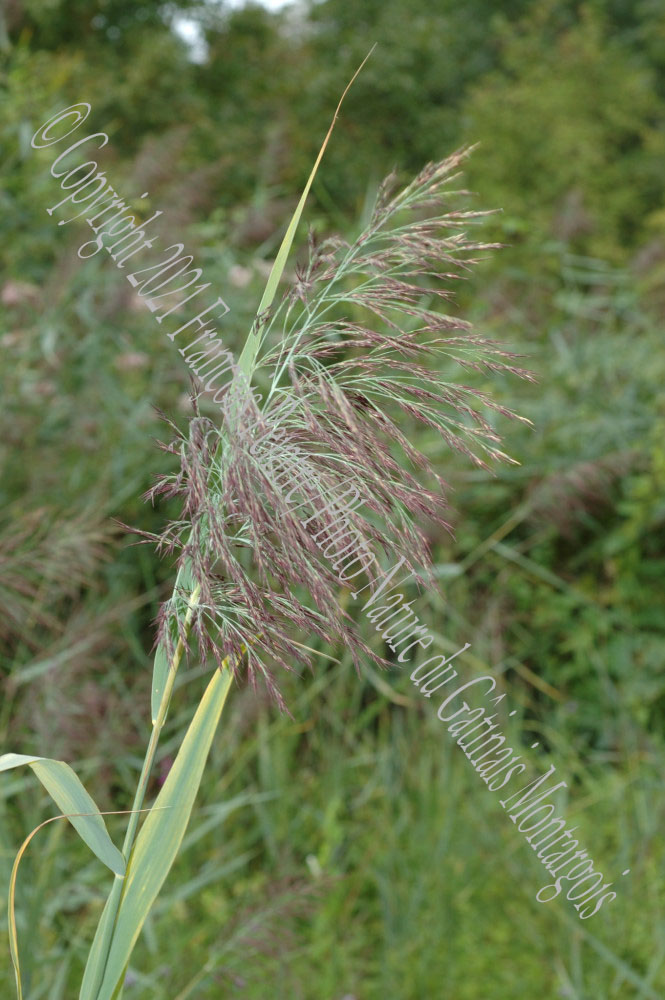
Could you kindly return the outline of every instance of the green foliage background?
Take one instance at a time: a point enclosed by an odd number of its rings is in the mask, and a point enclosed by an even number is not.
[[[276,15],[255,6],[89,0],[8,0],[0,16],[0,204],[1,314],[0,643],[3,689],[0,726],[7,749],[64,758],[74,764],[102,809],[127,809],[146,737],[153,616],[173,583],[173,569],[144,546],[130,547],[110,518],[157,531],[174,509],[145,507],[139,497],[168,460],[151,442],[163,433],[152,405],[186,420],[187,368],[109,260],[76,258],[87,230],[57,226],[45,211],[58,197],[48,154],[30,149],[30,135],[56,110],[84,100],[92,104],[91,129],[109,132],[110,142],[100,157],[118,191],[164,212],[161,233],[185,243],[231,308],[227,321],[229,347],[241,347],[266,274],[344,84],[375,41],[379,45],[348,97],[305,214],[317,233],[352,231],[384,174],[394,166],[406,174],[468,142],[480,142],[464,174],[473,207],[502,209],[485,224],[486,237],[506,243],[458,292],[458,309],[482,331],[525,353],[538,385],[489,378],[478,383],[534,422],[533,431],[503,421],[504,448],[522,464],[485,476],[426,439],[451,485],[455,538],[431,533],[440,587],[418,602],[423,617],[451,653],[470,640],[469,671],[494,673],[517,712],[511,734],[541,774],[552,762],[571,788],[562,808],[619,897],[584,923],[563,899],[542,905],[533,898],[548,876],[403,673],[357,675],[341,649],[308,676],[283,679],[293,718],[280,717],[259,695],[237,690],[211,759],[187,842],[129,968],[126,997],[166,1000],[228,996],[314,1000],[491,1000],[657,998],[665,994],[662,838],[665,698],[665,350],[665,9],[659,0],[356,0],[326,0]],[[30,1000],[73,998],[106,888],[102,870],[60,823],[41,832],[19,878],[19,928]],[[31,777],[11,774],[0,786],[0,884],[6,885],[17,846],[51,809]],[[159,765],[165,773],[209,668],[190,665],[178,693]],[[185,15],[199,24],[207,53],[197,61],[171,25]],[[3,996],[13,990],[8,954],[0,962]],[[123,821],[110,817],[118,841]]]

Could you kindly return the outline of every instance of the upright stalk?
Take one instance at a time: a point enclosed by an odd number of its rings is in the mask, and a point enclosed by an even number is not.
[[[164,691],[157,716],[154,722],[135,795],[123,846],[123,853],[129,864],[129,853],[133,845],[138,826],[140,811],[142,807],[159,740],[169,707],[178,668],[185,648],[182,637],[179,637],[169,669]],[[185,636],[189,631],[200,591],[200,585],[196,584],[188,601],[188,608],[184,621]]]
[[[93,950],[97,942],[99,951],[95,967],[85,972],[91,977],[87,983],[85,976],[82,988],[88,988],[88,995],[95,996],[103,980],[125,882],[131,863],[131,854],[137,834],[140,812],[142,808],[160,737],[168,711],[177,673],[185,647],[183,636],[180,635],[169,668],[159,708],[155,719],[133,802],[122,851],[127,863],[127,870],[124,877],[116,876],[97,930]],[[195,611],[201,585],[197,584],[190,595],[187,612],[184,621],[184,638],[188,634]]]
[[[158,743],[167,713],[177,672],[184,648],[184,641],[189,631],[200,592],[200,585],[196,585],[190,595],[183,633],[179,638],[164,684],[164,690],[153,723],[153,727],[137,788],[123,846],[127,869],[124,877],[117,876],[98,926],[90,957],[94,954],[94,961],[86,967],[81,995],[87,998],[97,997],[105,974],[127,876],[132,864],[132,854],[138,830],[139,816],[156,753]],[[304,190],[278,251],[259,306],[256,317],[239,358],[238,370],[249,385],[254,371],[262,337],[262,323],[273,302],[308,194],[334,127],[342,103],[349,88],[364,65],[366,57],[343,93]],[[122,991],[122,982],[113,996],[118,997]]]

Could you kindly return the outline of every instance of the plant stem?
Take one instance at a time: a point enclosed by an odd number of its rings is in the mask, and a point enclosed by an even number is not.
[[[92,975],[94,982],[93,989],[95,997],[103,980],[125,882],[131,863],[131,854],[137,832],[140,814],[155,758],[160,736],[168,711],[177,673],[185,647],[182,634],[178,640],[169,669],[158,711],[153,723],[152,732],[145,756],[134,799],[122,851],[127,864],[127,869],[124,877],[116,877],[110,892],[102,918],[104,929],[98,927],[98,933],[102,933],[102,949]],[[188,608],[184,621],[184,637],[186,638],[194,615],[201,585],[197,584],[192,591],[188,601]]]
[[[140,813],[143,803],[159,740],[169,707],[178,668],[185,648],[183,638],[179,637],[172,661],[169,665],[169,670],[157,717],[154,721],[150,740],[148,745],[134,799],[123,846],[123,853],[127,861],[136,836]],[[200,591],[200,585],[197,583],[188,601],[188,609],[184,621],[185,636],[189,630]]]

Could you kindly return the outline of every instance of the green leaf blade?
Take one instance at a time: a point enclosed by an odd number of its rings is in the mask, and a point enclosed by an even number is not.
[[[347,85],[339,101],[331,123],[297,206],[290,221],[269,275],[257,312],[256,318],[239,359],[239,368],[249,380],[252,375],[261,340],[261,317],[272,304],[285,268],[286,264],[308,195],[334,128],[340,110],[347,93],[372,53],[374,45]]]
[[[166,685],[169,668],[169,663],[166,651],[163,644],[161,642],[155,651],[152,682],[151,697],[151,714],[153,725],[157,717]]]
[[[169,674],[169,670],[174,668],[170,663],[164,643],[160,643],[157,647],[154,658],[151,694],[151,717],[154,724],[158,716]],[[190,560],[186,560],[179,569],[174,587],[174,594],[181,593],[189,598],[196,590],[196,581],[193,574]]]
[[[129,863],[101,986],[95,993],[85,992],[86,977],[79,1000],[112,1000],[124,978],[126,967],[145,920],[174,862],[186,830],[209,751],[232,680],[232,671],[225,669],[214,674],[191,722],[175,761],[160,792],[137,837]],[[87,981],[92,981],[94,971],[86,968]]]
[[[0,772],[24,765],[30,766],[37,777],[63,814],[101,862],[117,875],[124,875],[126,868],[125,861],[122,854],[112,842],[101,814],[93,800],[72,768],[65,762],[48,758],[10,753],[0,756]]]

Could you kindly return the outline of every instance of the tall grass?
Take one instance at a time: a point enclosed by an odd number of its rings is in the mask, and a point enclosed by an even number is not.
[[[420,361],[439,352],[437,366],[450,362],[516,372],[514,364],[489,343],[473,337],[466,324],[430,309],[431,290],[423,279],[440,278],[437,262],[446,257],[445,278],[462,271],[484,247],[454,233],[467,217],[450,211],[425,219],[432,198],[444,196],[458,158],[426,169],[405,191],[391,197],[386,186],[370,224],[353,242],[333,241],[315,248],[295,287],[278,308],[266,315],[264,302],[253,333],[251,374],[268,390],[264,413],[254,413],[244,393],[230,394],[227,421],[219,429],[198,415],[172,448],[182,457],[181,475],[160,481],[155,491],[185,498],[183,517],[163,533],[161,544],[180,548],[180,571],[174,596],[163,610],[153,689],[153,731],[138,784],[122,852],[127,870],[118,874],[89,957],[81,997],[120,996],[133,947],[182,844],[201,775],[233,677],[245,670],[293,710],[322,690],[335,693],[323,727],[326,733],[348,732],[349,762],[338,762],[322,777],[305,775],[317,816],[317,846],[307,860],[314,879],[343,864],[346,877],[353,870],[354,892],[332,889],[320,918],[311,963],[296,956],[285,996],[333,994],[344,974],[349,991],[364,986],[375,995],[423,996],[430,989],[437,942],[411,939],[410,929],[424,908],[437,913],[436,927],[446,927],[452,917],[422,878],[396,898],[393,877],[401,864],[426,869],[423,855],[444,868],[458,898],[482,890],[487,857],[470,852],[459,832],[467,821],[462,785],[450,787],[451,763],[445,751],[441,770],[419,772],[417,756],[411,761],[417,787],[400,796],[402,763],[419,752],[421,730],[400,717],[394,734],[384,733],[385,752],[375,752],[371,731],[395,722],[349,671],[344,647],[382,662],[381,652],[366,646],[342,615],[336,586],[317,557],[310,538],[289,519],[277,484],[250,457],[252,430],[279,418],[294,399],[300,406],[288,423],[291,438],[310,453],[315,498],[323,498],[350,478],[362,491],[370,515],[357,521],[372,545],[385,541],[417,565],[427,562],[427,547],[414,522],[414,515],[440,516],[441,483],[434,467],[413,449],[400,421],[422,422],[440,440],[469,456],[481,471],[487,457],[498,458],[496,432],[482,410],[495,405],[487,395],[435,374]],[[201,662],[217,657],[218,666],[179,745],[175,761],[140,831],[139,816],[186,652],[194,636],[198,641]],[[308,800],[294,794],[300,808],[272,808],[268,790],[214,805],[189,842],[193,844],[224,821],[232,809],[252,808],[267,851],[279,856],[280,844],[308,840]],[[388,961],[384,968],[351,949],[335,965],[323,959],[335,922],[369,919],[368,942],[382,924]],[[331,641],[343,661],[304,697],[288,676],[277,684],[271,668],[308,662],[297,632],[312,633],[321,653]],[[363,810],[390,788],[391,843],[373,866],[373,845],[362,836]],[[274,749],[264,781],[268,788],[284,773],[297,770],[297,732],[287,720],[270,725]],[[181,991],[182,998],[212,986],[216,969],[229,959],[229,942],[220,941]],[[80,817],[88,841],[97,827],[97,854],[111,866],[118,861],[96,817]],[[615,982],[648,998],[656,993],[615,956]],[[63,791],[82,796],[75,775],[51,768],[60,780],[53,797],[71,814]],[[507,842],[500,855],[507,874],[502,897],[509,897],[521,875]],[[183,893],[191,895],[229,866],[216,857],[216,867],[192,876]],[[351,809],[358,841],[355,852],[341,841],[339,816]],[[462,961],[457,968],[444,965],[448,986],[469,999]],[[551,986],[581,982],[574,954],[569,968],[552,972]],[[542,969],[529,953],[520,981],[542,988]],[[234,932],[247,953],[254,930],[251,918]],[[431,806],[436,798],[458,813],[455,827]],[[306,970],[317,969],[317,993],[302,993]],[[265,751],[268,728],[261,708],[256,748]],[[242,782],[242,762],[227,754],[223,763]],[[418,475],[435,477],[430,495],[418,488]],[[323,765],[325,735],[310,736]],[[269,835],[261,817],[268,810],[278,817]],[[518,989],[504,969],[500,989]],[[53,985],[52,997],[65,990],[65,976]],[[142,981],[159,990],[157,971]],[[294,553],[291,563],[284,564],[285,541]],[[472,954],[470,929],[463,954]],[[487,838],[487,855],[495,850],[495,839]],[[464,877],[453,859],[463,859]],[[274,962],[266,945],[263,961]]]
[[[129,816],[122,852],[113,845],[99,811],[72,769],[62,762],[9,754],[0,759],[3,770],[28,763],[87,844],[116,875],[87,960],[80,1000],[108,1000],[121,994],[131,952],[182,843],[206,760],[233,678],[239,676],[243,659],[251,681],[262,679],[282,707],[286,707],[272,672],[273,662],[291,671],[295,662],[308,663],[306,644],[296,639],[297,632],[350,648],[358,666],[362,655],[384,664],[382,657],[363,642],[337,598],[337,580],[320,559],[311,534],[292,514],[276,481],[279,469],[257,461],[251,447],[255,430],[279,423],[288,410],[288,436],[306,450],[310,476],[303,502],[314,506],[317,530],[325,532],[336,516],[316,506],[350,481],[359,490],[368,512],[354,514],[354,524],[368,545],[402,552],[414,571],[428,564],[429,550],[414,518],[425,515],[443,523],[443,483],[429,461],[417,451],[390,412],[437,430],[446,444],[466,453],[478,466],[486,467],[483,451],[492,459],[506,458],[497,448],[498,435],[481,411],[495,406],[488,395],[445,380],[425,363],[439,354],[465,366],[527,375],[507,362],[503,351],[471,333],[468,323],[430,308],[431,299],[450,297],[444,285],[464,272],[486,245],[467,238],[461,228],[479,215],[447,208],[461,154],[427,167],[406,189],[393,193],[393,177],[382,186],[371,221],[351,245],[337,239],[310,248],[309,263],[276,310],[272,307],[307,195],[331,131],[332,125],[288,229],[225,400],[224,419],[220,428],[197,414],[179,445],[183,469],[176,478],[163,478],[150,493],[185,496],[182,516],[157,539],[161,547],[180,550],[174,596],[162,607],[152,686],[152,730]],[[194,637],[202,663],[213,656],[218,663],[158,795],[140,826],[147,789],[181,663]],[[10,878],[10,936],[19,998],[23,995],[14,911],[17,864]],[[260,412],[246,388],[253,377],[268,383],[267,399]],[[406,467],[408,463],[435,481],[435,489],[426,490]]]

